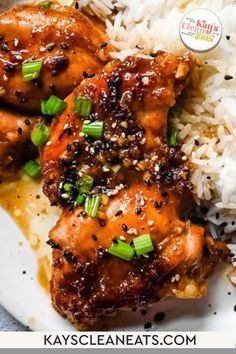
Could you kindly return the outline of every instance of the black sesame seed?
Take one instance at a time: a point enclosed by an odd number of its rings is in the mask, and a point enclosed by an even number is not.
[[[230,40],[230,35],[226,35],[226,39],[229,40]]]
[[[152,323],[150,322],[148,322],[144,324],[144,329],[148,329],[152,327]]]
[[[216,313],[218,312],[214,312],[214,315],[218,314]]]
[[[55,48],[56,44],[55,43],[51,43],[46,46],[48,47],[46,47],[48,51],[51,51]]]
[[[160,208],[162,205],[162,201],[155,201],[154,204],[155,209],[156,208]]]
[[[3,44],[2,43],[1,48],[4,52],[8,52],[9,50],[9,46],[8,48],[7,44]]]
[[[24,274],[25,276],[26,272],[25,269],[24,271],[23,269],[22,274]]]
[[[67,49],[69,48],[69,45],[63,42],[61,44],[61,48],[66,50]]]
[[[226,227],[227,226],[227,222],[222,222],[220,225],[220,227]]]
[[[100,48],[102,48],[106,47],[108,43],[106,42],[104,42],[100,44]]]
[[[231,295],[231,292],[226,293],[229,295]]]
[[[25,119],[25,121],[24,121],[27,126],[30,126],[31,124],[31,123],[29,119]]]
[[[53,249],[59,249],[60,248],[58,243],[52,240],[48,240],[47,242],[46,240],[46,244],[47,244]]]
[[[4,66],[4,71],[7,73],[11,73],[15,71],[15,66],[14,65],[10,63],[6,63]]]
[[[71,151],[71,145],[69,143],[66,148],[68,150],[66,151]]]
[[[217,212],[215,215],[216,219],[218,220],[220,216],[221,215]]]
[[[163,320],[165,317],[165,313],[163,312],[159,312],[155,314],[157,315],[154,316],[154,320],[155,322],[159,322],[163,321]]]
[[[154,58],[157,57],[158,53],[150,53],[150,56]]]
[[[167,192],[163,191],[162,190],[161,194],[164,198],[165,197],[169,194]]]
[[[18,97],[22,94],[22,91],[20,90],[15,90],[15,96]]]
[[[233,79],[233,76],[229,75],[225,75],[224,78],[225,80],[229,80]]]
[[[114,244],[118,244],[118,240],[115,238],[113,238],[112,241]]]
[[[236,305],[234,305],[234,310],[236,313]]]
[[[235,221],[232,221],[231,224],[232,225],[234,226],[235,225]]]
[[[100,227],[104,227],[105,225],[105,221],[103,220],[99,220],[99,223]]]
[[[97,241],[97,237],[96,234],[92,234],[91,236],[93,240]]]
[[[116,217],[120,216],[123,212],[122,210],[118,210],[115,215]]]
[[[211,179],[211,176],[209,176],[205,177],[209,180]]]
[[[198,140],[196,140],[194,141],[196,146],[199,146],[200,144]]]
[[[75,4],[75,9],[78,10],[79,8],[79,3],[77,1]]]
[[[20,134],[21,136],[22,132],[22,128],[20,126],[17,130],[18,134]]]
[[[60,73],[56,70],[53,70],[52,72],[52,76],[56,76]]]
[[[139,208],[135,208],[135,213],[136,215],[140,215],[142,211],[142,209],[138,207]]]
[[[122,229],[125,231],[129,230],[128,229],[127,225],[123,223],[122,225]]]

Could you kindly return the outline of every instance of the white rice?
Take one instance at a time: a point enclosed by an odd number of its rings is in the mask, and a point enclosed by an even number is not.
[[[191,86],[187,91],[187,95],[181,116],[172,120],[179,132],[179,138],[183,143],[182,150],[188,156],[194,167],[191,179],[194,186],[194,196],[198,204],[207,203],[210,208],[207,218],[216,226],[226,222],[227,226],[221,226],[226,233],[230,233],[236,230],[236,86],[236,3],[232,0],[195,0],[191,1],[169,0],[80,0],[80,5],[86,7],[87,11],[96,14],[105,21],[107,32],[111,42],[119,51],[112,56],[122,59],[128,55],[149,54],[159,49],[182,55],[186,50],[179,37],[179,23],[184,14],[192,9],[201,7],[210,9],[217,13],[223,25],[223,32],[222,39],[217,48],[212,51],[197,56],[204,65],[202,69],[194,73]],[[225,75],[233,76],[232,80],[224,80]],[[230,35],[230,40],[226,40],[226,35]]]

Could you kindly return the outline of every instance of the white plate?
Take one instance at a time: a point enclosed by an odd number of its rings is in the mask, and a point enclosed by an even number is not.
[[[0,235],[1,239],[0,256],[0,277],[1,281],[0,292],[0,303],[14,316],[22,323],[37,331],[53,331],[74,330],[73,326],[59,315],[51,306],[49,293],[38,283],[38,259],[47,260],[49,249],[45,247],[45,241],[47,237],[47,233],[51,226],[55,224],[58,214],[57,210],[49,207],[45,197],[41,196],[40,202],[35,200],[35,195],[39,193],[40,186],[30,185],[28,179],[25,184],[27,188],[23,193],[25,201],[21,211],[28,218],[25,223],[28,228],[28,235],[31,241],[28,242],[20,229],[17,225],[4,210],[0,208]],[[228,331],[235,327],[236,321],[236,313],[234,309],[236,302],[236,290],[226,278],[227,270],[221,267],[209,281],[209,295],[202,300],[168,300],[155,305],[144,316],[138,311],[134,313],[123,313],[116,317],[108,319],[103,325],[103,329],[116,330],[142,330],[145,322],[153,322],[153,330],[179,330],[208,331],[219,330]],[[155,312],[163,311],[166,316],[162,322],[154,324],[153,319]],[[3,188],[9,188],[9,192],[16,196],[18,184],[13,183]],[[16,220],[20,220],[21,216],[18,207],[13,205]],[[1,0],[0,6],[6,5],[10,6],[15,1]],[[37,208],[40,209],[40,216],[37,216]],[[29,242],[33,247],[36,251],[32,249]],[[45,214],[45,209],[49,210]]]

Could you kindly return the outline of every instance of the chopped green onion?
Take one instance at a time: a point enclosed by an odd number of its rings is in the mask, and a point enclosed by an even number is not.
[[[80,206],[81,204],[82,206],[85,202],[85,198],[87,197],[83,196],[85,195],[79,194],[76,199],[76,204]]]
[[[96,217],[97,215],[97,214],[101,199],[100,196],[87,196],[85,202],[85,210],[88,216],[91,217]]]
[[[169,116],[174,117],[180,117],[180,116],[182,112],[182,110],[180,106],[174,105],[176,106],[171,107],[169,110]]]
[[[133,242],[136,253],[138,256],[147,254],[148,253],[154,250],[154,248],[150,234],[145,234],[133,239]]]
[[[103,133],[104,123],[101,121],[96,121],[89,124],[83,124],[82,131],[84,134],[95,139],[101,139],[103,135]]]
[[[69,183],[65,183],[63,186],[63,188],[67,195],[68,194],[70,197],[73,188],[73,184]]]
[[[67,106],[67,102],[64,101],[57,97],[53,95],[46,101],[44,100],[41,101],[41,110],[42,114],[53,115],[59,115],[63,113]]]
[[[169,139],[169,146],[172,147],[176,147],[177,143],[177,130],[175,128],[171,128],[170,130]]]
[[[43,1],[39,3],[38,2],[38,6],[40,6],[46,8],[50,8],[52,2],[50,1]]]
[[[91,99],[83,98],[77,98],[77,96],[74,100],[74,113],[79,115],[80,116],[84,117],[88,117],[91,112],[92,108],[93,102]]]
[[[41,100],[41,113],[45,115],[47,115],[46,104],[47,104],[47,100]]]
[[[43,61],[35,61],[33,62],[23,63],[22,65],[22,69],[23,81],[28,81],[33,80],[39,78],[41,70],[43,66]]]
[[[88,194],[91,190],[93,185],[93,181],[94,181],[93,177],[92,177],[88,175],[85,175],[81,177],[77,183],[77,188],[79,189],[79,193],[82,194]]]
[[[118,240],[117,239],[115,243],[113,240],[111,247],[109,249],[109,253],[122,259],[127,261],[131,261],[133,259],[135,251],[134,250],[130,245],[122,241]]]
[[[31,160],[27,162],[23,165],[23,170],[26,174],[32,178],[36,179],[41,177],[41,169],[40,164],[33,160]]]
[[[31,139],[34,145],[41,147],[42,146],[46,143],[50,135],[50,132],[48,127],[44,124],[40,124],[40,125],[36,127],[33,131],[31,135]]]

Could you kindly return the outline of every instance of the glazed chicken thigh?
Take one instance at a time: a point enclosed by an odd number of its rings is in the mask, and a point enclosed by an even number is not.
[[[196,298],[205,295],[207,291],[205,279],[218,261],[228,253],[226,246],[206,235],[203,227],[192,223],[187,214],[191,208],[191,192],[192,186],[189,180],[189,165],[177,145],[169,146],[168,141],[167,117],[169,108],[175,104],[176,100],[188,83],[188,79],[196,61],[189,55],[179,57],[158,51],[154,59],[146,59],[129,57],[123,61],[115,60],[105,66],[102,72],[94,77],[84,80],[67,99],[67,108],[61,116],[54,119],[51,129],[50,140],[41,152],[44,181],[44,192],[50,199],[52,204],[60,204],[64,209],[61,218],[50,233],[48,243],[53,249],[53,272],[51,284],[52,301],[56,309],[75,324],[79,329],[93,326],[101,316],[114,314],[122,308],[144,307],[165,297],[172,296],[187,298]],[[110,247],[123,242],[132,249],[136,238],[142,235],[150,235],[153,248],[148,254],[135,255],[128,261],[110,253]],[[100,204],[96,214],[91,216],[82,205],[77,207],[80,181],[85,176],[90,177],[94,183],[85,200],[100,195]],[[84,132],[84,125],[96,123],[103,124],[103,134],[98,138]],[[75,104],[77,99],[92,103],[91,111],[84,116],[75,110]]]
[[[109,53],[113,48],[109,45],[102,26],[97,20],[89,18],[81,12],[67,7],[56,10],[29,4],[16,6],[0,15],[0,101],[28,112],[36,113],[40,108],[40,101],[54,94],[61,98],[65,98],[77,86],[84,76],[91,75],[100,68],[108,59]],[[42,61],[43,65],[40,76],[37,80],[23,81],[22,72],[22,63]]]

